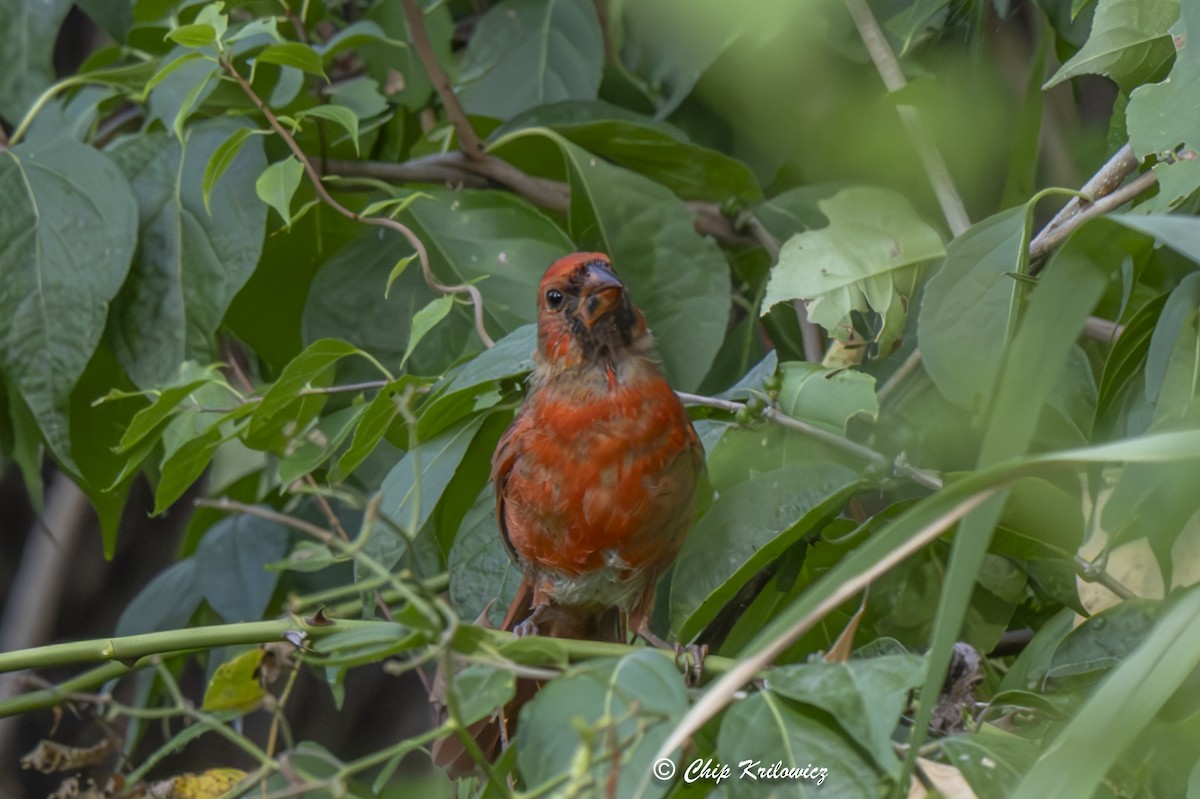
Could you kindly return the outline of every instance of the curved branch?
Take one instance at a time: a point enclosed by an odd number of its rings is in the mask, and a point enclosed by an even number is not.
[[[321,179],[321,175],[290,133],[286,130],[249,83],[234,67],[227,57],[220,60],[226,72],[239,84],[243,91],[264,116],[271,127],[284,141],[303,167],[318,197],[336,212],[352,220],[393,230],[402,234],[417,253],[425,281],[430,288],[441,294],[467,294],[474,307],[476,333],[488,348],[495,346],[486,329],[483,312],[483,298],[477,287],[467,284],[450,285],[441,283],[432,272],[427,251],[423,243],[409,227],[391,218],[361,215],[346,208],[329,193]]]

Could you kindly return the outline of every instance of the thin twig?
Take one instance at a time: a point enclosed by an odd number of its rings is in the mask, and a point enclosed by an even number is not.
[[[425,71],[437,93],[459,139],[461,149],[470,159],[477,160],[483,158],[485,152],[483,144],[474,130],[455,94],[447,76],[438,63],[429,41],[424,22],[424,15],[416,0],[403,0],[403,8],[412,43]]]
[[[1137,167],[1137,160],[1133,153],[1130,145],[1126,144],[1116,153],[1080,188],[1080,192],[1090,198],[1092,202],[1110,193]],[[1084,202],[1082,198],[1074,197],[1047,223],[1039,236],[1045,235],[1079,212]]]
[[[303,167],[318,197],[335,211],[352,220],[393,230],[402,234],[417,253],[425,281],[430,288],[441,294],[467,294],[474,307],[476,333],[488,348],[494,346],[494,342],[488,334],[484,321],[483,298],[477,287],[468,284],[450,285],[441,283],[433,274],[427,251],[422,241],[409,227],[389,217],[363,216],[349,210],[334,198],[325,187],[318,171],[290,133],[286,130],[249,83],[235,68],[229,58],[222,58],[221,63],[226,72],[239,84],[243,91],[264,116],[271,127],[284,141]]]
[[[922,164],[953,236],[958,237],[970,227],[970,220],[944,160],[925,129],[915,107],[898,103],[897,111]],[[844,0],[867,50],[889,92],[896,93],[908,85],[898,60],[865,0]]]
[[[1139,196],[1157,183],[1157,174],[1150,170],[1120,188],[1085,205],[1081,204],[1075,212],[1056,225],[1053,222],[1041,231],[1030,245],[1030,275],[1036,275],[1044,268],[1046,256],[1076,230],[1088,221],[1109,212]],[[1078,198],[1073,198],[1071,202],[1076,202]]]
[[[783,427],[797,431],[817,440],[860,458],[875,466],[885,464],[887,459],[881,454],[869,448],[816,426],[791,417],[770,405],[762,409],[762,416],[770,421]],[[747,405],[740,402],[682,392],[676,392],[683,403],[715,408],[736,414],[746,410]]]
[[[1098,563],[1090,562],[1076,553],[1074,560],[1074,564],[1077,575],[1086,582],[1093,582],[1103,586],[1123,600],[1135,598],[1136,594],[1111,575]]]

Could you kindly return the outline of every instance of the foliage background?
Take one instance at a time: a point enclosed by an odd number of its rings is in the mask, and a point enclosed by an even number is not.
[[[1196,6],[1173,0],[686,2],[663,0],[342,3],[0,0],[0,407],[5,605],[0,637],[0,743],[0,793],[44,796],[80,768],[100,782],[113,771],[187,796],[182,774],[236,766],[272,795],[454,794],[420,749],[486,716],[513,694],[514,676],[563,671],[525,710],[514,747],[459,794],[763,795],[763,785],[653,780],[649,766],[659,756],[827,766],[821,794],[1200,796],[1195,668],[1200,659],[1196,612],[1200,254]],[[575,642],[518,641],[474,623],[489,608],[495,624],[517,579],[496,537],[487,459],[521,398],[533,342],[533,286],[550,260],[576,248],[610,252],[656,334],[667,374],[689,403],[708,453],[713,498],[659,596],[659,633],[712,647],[704,687],[688,689],[662,652]],[[121,751],[49,776],[17,775],[18,758],[42,737],[83,747],[118,739]],[[450,676],[448,716],[428,707],[426,683],[439,663]],[[772,786],[790,796],[813,792],[803,781]]]

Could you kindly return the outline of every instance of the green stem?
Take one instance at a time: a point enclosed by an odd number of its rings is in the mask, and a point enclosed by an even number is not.
[[[147,656],[241,644],[255,644],[281,640],[287,632],[301,631],[313,639],[372,623],[358,620],[339,620],[328,625],[312,626],[298,619],[275,620],[224,625],[217,625],[128,636],[116,638],[87,640],[0,653],[0,673],[94,661],[119,661],[123,664],[131,664]]]

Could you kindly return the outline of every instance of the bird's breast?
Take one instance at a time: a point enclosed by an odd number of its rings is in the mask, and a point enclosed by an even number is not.
[[[506,482],[506,521],[510,542],[524,560],[571,575],[616,568],[641,569],[648,558],[672,557],[690,520],[692,501],[699,469],[698,442],[686,413],[665,380],[628,384],[587,399],[546,386],[531,396],[522,412],[524,422],[513,469]]]

